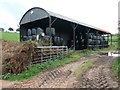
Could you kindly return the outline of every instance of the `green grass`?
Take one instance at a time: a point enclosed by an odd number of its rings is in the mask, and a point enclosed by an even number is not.
[[[86,70],[91,66],[93,65],[93,63],[97,60],[95,59],[91,59],[93,60],[89,60],[85,62],[82,66],[80,66],[75,70],[74,75],[77,79],[81,74],[82,72]]]
[[[20,41],[20,38],[19,33],[16,33],[12,32],[14,33],[8,32],[0,32],[1,37],[0,38],[0,39],[7,40],[11,40]]]
[[[118,79],[120,79],[120,57],[118,57],[112,64],[112,69],[115,74],[116,74]]]
[[[112,42],[113,40],[112,45],[114,47],[118,47],[118,42],[113,42],[118,40],[118,35],[113,35],[112,38]],[[109,41],[110,39],[109,44],[111,47],[111,37],[109,37]],[[104,38],[107,39],[107,37]]]
[[[112,38],[112,40],[114,40],[118,39],[118,35],[113,35]],[[110,41],[111,37],[110,35],[109,39]],[[104,38],[107,39],[107,37]]]
[[[114,40],[118,39],[119,35],[113,35],[112,38]]]
[[[118,35],[113,35],[112,38],[112,40],[117,40],[118,39]],[[109,36],[109,38],[110,38],[110,37]]]

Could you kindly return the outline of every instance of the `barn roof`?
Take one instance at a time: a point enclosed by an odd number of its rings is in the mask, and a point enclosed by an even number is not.
[[[54,13],[50,11],[47,11],[39,7],[35,7],[30,9],[23,15],[22,19],[21,19],[19,24],[21,25],[24,24],[34,21],[42,19],[49,17],[52,17],[50,16],[54,17],[64,20],[68,21],[72,23],[77,23],[75,24],[81,25],[95,29],[106,33],[110,33],[110,32],[103,30],[99,28],[97,28],[93,26],[80,22],[76,20],[71,19],[67,17],[63,16],[59,14]]]

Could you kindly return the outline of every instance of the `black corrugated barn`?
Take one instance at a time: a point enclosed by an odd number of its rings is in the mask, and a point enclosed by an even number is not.
[[[55,33],[54,38],[59,38],[57,39],[61,40],[62,44],[54,44],[55,45],[67,45],[70,49],[70,47],[74,47],[77,50],[83,49],[92,48],[92,49],[96,47],[99,48],[108,47],[108,40],[105,40],[104,36],[102,35],[110,35],[110,33],[106,31],[104,31],[95,27],[82,23],[75,20],[73,20],[63,16],[50,12],[38,7],[35,7],[30,9],[25,13],[20,21],[20,41],[23,41],[31,39],[36,37],[36,36],[38,30],[42,29],[46,36],[46,28],[53,29],[53,28],[55,29]],[[29,33],[29,32],[31,29],[31,33]],[[36,32],[33,32],[32,34],[32,31],[36,31]],[[53,42],[55,43],[55,41]]]

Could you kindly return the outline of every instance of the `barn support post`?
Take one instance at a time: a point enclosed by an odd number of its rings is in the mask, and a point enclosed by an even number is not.
[[[49,14],[49,27],[51,31],[51,16]],[[51,35],[50,38],[50,45],[51,47],[52,40]]]
[[[89,43],[89,36],[88,35],[90,31],[90,29],[87,29],[87,37],[86,35],[87,39],[87,49],[89,49],[89,45],[88,47]]]
[[[111,36],[111,47],[112,45],[112,34],[110,34]]]
[[[102,47],[103,49],[104,47],[104,42],[105,34],[103,32],[102,38],[103,36]]]
[[[109,46],[109,34],[107,34],[107,39],[108,43],[107,43]]]
[[[49,16],[49,27],[51,31],[51,27],[53,24],[57,19],[56,17],[52,22],[52,19],[50,15]],[[50,35],[50,46],[52,46],[52,37]]]
[[[99,41],[100,34],[98,32],[97,36],[98,44],[98,50],[100,47],[100,39]]]
[[[96,47],[98,50],[98,31],[96,31]]]
[[[76,34],[75,36],[75,31],[78,25],[79,24],[72,24],[73,32],[73,46],[74,48],[73,49],[75,50],[75,38]]]
[[[73,45],[75,51],[75,29],[73,29]]]

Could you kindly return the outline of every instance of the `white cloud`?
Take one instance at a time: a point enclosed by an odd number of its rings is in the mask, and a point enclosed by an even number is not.
[[[13,7],[11,9],[11,11],[8,11],[2,7],[3,8],[2,12],[5,14],[1,17],[5,17],[3,18],[5,19],[1,18],[3,23],[5,25],[4,23],[6,23],[6,25],[11,25],[11,27],[16,27],[16,26],[24,13],[29,9],[33,7],[41,7],[47,10],[63,15],[68,17],[79,21],[84,23],[89,24],[96,27],[109,31],[113,33],[116,33],[117,31],[118,23],[117,25],[118,19],[118,1],[120,0],[11,0],[1,0],[0,3],[4,3],[6,7],[9,6],[10,3],[13,3],[15,5],[14,8],[19,12],[19,16],[17,13],[13,13],[12,11]],[[1,19],[0,21],[0,26],[1,24]],[[1,7],[0,10],[1,12]],[[18,18],[15,18],[16,17]]]
[[[0,8],[0,14],[1,12],[0,17],[0,27],[6,28],[4,29],[6,30],[10,27],[14,28],[15,30],[17,27],[17,22],[15,18],[9,13],[4,10],[1,10]]]

